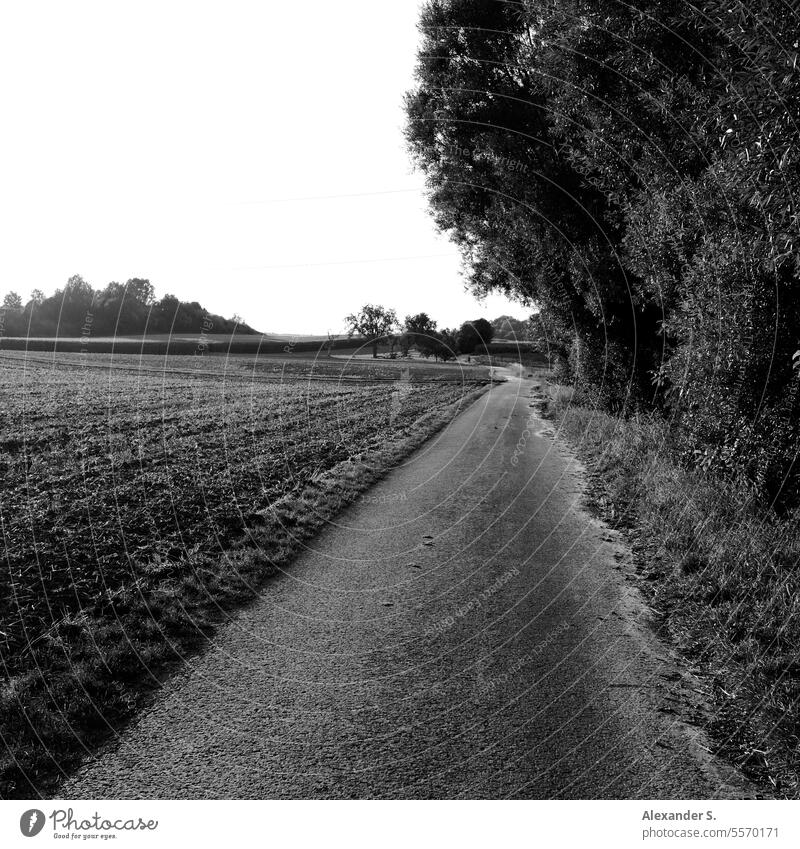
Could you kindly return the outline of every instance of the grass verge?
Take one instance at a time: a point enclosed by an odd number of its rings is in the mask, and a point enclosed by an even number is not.
[[[800,792],[800,573],[800,534],[795,520],[779,517],[758,503],[745,488],[686,467],[680,460],[666,423],[653,417],[622,420],[574,402],[571,389],[545,384],[544,411],[590,469],[590,503],[610,525],[626,530],[637,558],[638,582],[660,619],[660,632],[674,644],[707,686],[711,709],[706,729],[718,752],[772,796],[796,798]]]
[[[0,764],[0,798],[31,798],[52,796],[60,781],[83,757],[120,730],[157,690],[160,682],[190,655],[199,652],[234,610],[255,599],[269,577],[289,565],[306,541],[394,466],[428,440],[486,390],[485,386],[476,388],[454,403],[423,415],[388,442],[365,451],[312,478],[300,492],[287,495],[259,514],[259,520],[221,556],[197,553],[177,561],[158,558],[127,584],[101,595],[93,606],[83,608],[79,614],[63,618],[30,646],[32,667],[22,676],[7,677],[0,689],[0,739],[4,750]]]

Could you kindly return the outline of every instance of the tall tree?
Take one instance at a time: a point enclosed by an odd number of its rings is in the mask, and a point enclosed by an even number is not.
[[[2,305],[3,309],[15,312],[21,312],[23,307],[22,299],[19,294],[13,291],[11,291],[5,295]]]
[[[653,358],[636,355],[658,346],[655,318],[640,304],[632,308],[628,273],[618,257],[619,228],[608,213],[607,200],[563,154],[553,131],[549,80],[555,55],[561,53],[559,25],[570,20],[570,10],[551,3],[512,4],[469,0],[435,0],[424,5],[421,24],[423,40],[417,72],[417,85],[407,99],[409,145],[414,159],[426,175],[434,219],[461,249],[470,284],[476,292],[502,291],[548,307],[553,320],[576,331],[582,344],[601,349],[590,363],[606,363],[616,386],[625,386],[633,376],[637,389],[650,383],[638,364]],[[592,375],[601,384],[603,375]]]
[[[800,75],[796,74],[798,14],[781,0],[712,2],[693,6],[678,0],[532,0],[523,4],[473,0],[431,0],[423,6],[417,82],[407,99],[409,147],[426,177],[434,219],[461,249],[469,282],[477,292],[504,291],[530,301],[548,324],[546,338],[557,340],[579,389],[618,411],[650,405],[669,413],[691,455],[735,475],[744,471],[765,492],[800,490],[794,459],[800,446],[800,396],[790,362],[800,336],[800,216],[795,199],[800,191]]]
[[[466,322],[460,326],[457,334],[458,348],[461,353],[471,354],[477,349],[482,348],[484,353],[488,352],[488,346],[494,336],[494,328],[490,322],[482,317],[474,321]]]
[[[126,282],[125,287],[128,295],[146,306],[151,306],[155,300],[155,291],[153,286],[149,280],[140,278],[131,278]]]
[[[406,316],[403,327],[404,332],[400,342],[406,355],[411,346],[417,346],[418,350],[426,337],[433,337],[437,329],[437,322],[430,318],[428,314],[423,311],[417,314]]]
[[[426,312],[421,312],[417,314],[406,316],[404,323],[404,328],[407,333],[412,334],[426,334],[436,331],[437,326],[437,322],[430,318]]]
[[[348,315],[345,319],[348,330],[348,335],[352,336],[357,334],[363,336],[371,343],[373,358],[377,358],[378,343],[382,339],[387,337],[398,324],[396,311],[379,305],[365,304],[358,313]]]

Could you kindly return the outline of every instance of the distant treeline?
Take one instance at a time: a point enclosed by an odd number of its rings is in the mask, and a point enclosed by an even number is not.
[[[536,325],[533,317],[523,320],[512,317],[513,316],[504,315],[495,319],[490,322],[493,328],[495,342],[501,339],[516,341],[532,340]]]
[[[675,0],[569,0],[521,3],[430,0],[423,5],[417,83],[407,98],[408,138],[413,157],[426,175],[435,222],[461,248],[472,288],[480,293],[501,290],[538,306],[539,333],[583,396],[617,413],[651,410],[669,420],[679,450],[690,463],[721,472],[784,504],[800,503],[800,379],[800,210],[796,199],[800,193],[800,21],[795,5],[778,0],[714,0],[696,5]]]
[[[76,337],[87,341],[94,337],[169,333],[226,334],[252,334],[257,332],[236,318],[227,319],[210,313],[197,302],[181,302],[175,295],[167,294],[157,301],[153,285],[147,279],[133,278],[124,283],[111,282],[105,288],[96,290],[80,276],[72,276],[62,288],[48,298],[39,290],[35,290],[26,304],[14,291],[7,294],[0,309],[0,337]]]

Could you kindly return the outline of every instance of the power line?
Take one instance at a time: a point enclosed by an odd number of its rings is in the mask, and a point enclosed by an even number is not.
[[[342,194],[318,196],[279,198],[259,200],[241,201],[239,205],[253,205],[309,201],[331,200],[347,198],[365,197],[372,196],[417,192],[422,191],[424,187],[406,189]]]
[[[456,253],[442,253],[440,254],[435,254],[367,259],[358,259],[338,261],[330,261],[315,263],[284,264],[278,265],[240,266],[234,268],[234,270],[270,270],[300,268],[330,266],[354,264],[361,264],[415,260],[420,259],[451,257],[459,257],[460,255]]]

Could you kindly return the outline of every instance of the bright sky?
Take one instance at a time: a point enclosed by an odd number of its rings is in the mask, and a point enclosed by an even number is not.
[[[499,296],[481,304],[465,291],[455,248],[435,231],[425,207],[421,175],[412,173],[402,135],[402,95],[411,84],[417,41],[417,0],[307,0],[303,2],[95,2],[49,0],[0,5],[0,112],[4,129],[0,135],[0,295],[13,288],[26,298],[33,287],[50,293],[77,272],[95,287],[137,276],[150,278],[160,296],[168,291],[229,317],[234,311],[265,332],[320,333],[343,330],[343,317],[368,301],[396,308],[399,315],[425,310],[443,325],[504,314],[526,317],[530,311]]]

